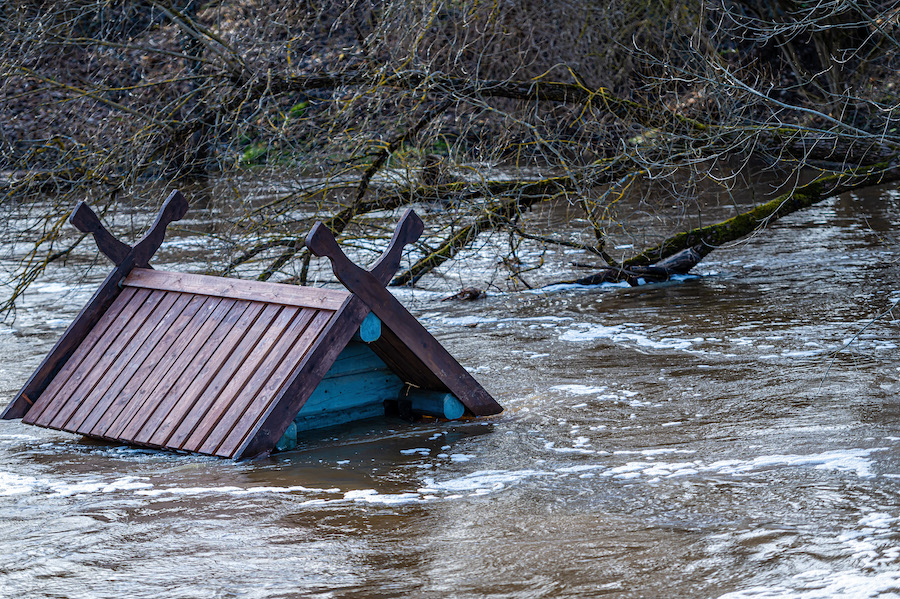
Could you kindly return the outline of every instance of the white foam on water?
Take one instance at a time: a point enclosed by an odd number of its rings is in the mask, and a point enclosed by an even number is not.
[[[481,324],[525,322],[550,323],[566,322],[574,319],[571,317],[565,317],[546,315],[548,316],[518,317],[508,317],[504,318],[468,315],[466,316],[446,316],[439,318],[443,324],[469,326]]]
[[[143,477],[127,476],[116,478],[111,480],[91,479],[76,481],[39,478],[0,471],[0,496],[27,494],[46,494],[52,497],[70,497],[78,495],[101,494],[117,492],[130,492],[138,496],[152,497],[171,496],[192,496],[212,494],[226,494],[245,495],[265,493],[337,493],[342,490],[335,488],[326,489],[305,487],[299,485],[282,487],[270,486],[241,487],[237,486],[201,487],[174,487],[156,488]]]
[[[578,395],[597,394],[602,393],[607,390],[607,386],[591,386],[580,384],[566,384],[564,385],[558,385],[550,387],[550,390],[561,391],[574,395]]]
[[[828,451],[817,454],[803,455],[783,455],[761,456],[748,461],[724,461],[711,464],[710,468],[716,468],[719,473],[738,475],[773,467],[794,466],[810,466],[819,470],[830,470],[854,472],[861,478],[865,478],[875,476],[871,470],[872,460],[867,457],[873,453],[887,450],[887,448],[871,448],[869,449],[853,449]]]
[[[602,465],[596,464],[587,464],[583,465],[565,467],[556,469],[556,472],[563,474],[572,474],[601,469],[605,469],[607,467]]]
[[[88,481],[74,484],[68,483],[51,483],[51,487],[54,491],[53,495],[67,497],[76,495],[100,493],[109,493],[117,491],[138,491],[148,489],[154,485],[142,481],[136,477],[129,476],[118,479],[111,482],[97,481]]]
[[[640,330],[640,325],[629,326],[624,324],[608,326],[598,324],[574,323],[570,329],[560,335],[560,340],[565,341],[582,342],[606,339],[616,343],[632,344],[644,348],[668,350],[685,350],[700,351],[693,348],[695,343],[704,341],[704,338],[688,339],[683,339],[672,337],[667,337],[659,339],[653,339],[646,333]]]
[[[860,519],[859,524],[862,526],[870,528],[889,528],[893,523],[897,522],[898,518],[894,517],[889,514],[880,512],[872,512]]]
[[[636,391],[621,389],[611,390],[606,386],[593,386],[581,384],[565,384],[550,387],[549,390],[562,392],[571,395],[579,396],[588,395],[594,395],[596,400],[605,401],[622,401],[640,394]],[[628,403],[636,407],[643,407],[651,404],[647,402],[637,400],[632,400]],[[586,407],[587,404],[570,405],[570,408]]]
[[[814,469],[853,473],[862,478],[873,477],[872,461],[868,456],[873,453],[886,450],[885,448],[826,451],[818,454],[802,455],[783,455],[761,456],[747,460],[723,460],[707,464],[700,461],[666,462],[648,460],[613,466],[606,464],[595,464],[579,466],[579,470],[569,469],[557,469],[558,473],[574,473],[589,469],[599,471],[598,476],[620,479],[632,479],[643,477],[654,480],[702,474],[709,474],[735,476],[747,476],[771,469],[789,467],[810,467]],[[650,457],[661,451],[670,452],[691,453],[683,450],[643,450],[645,456]],[[578,448],[555,448],[548,442],[548,449],[563,452],[576,452]],[[639,452],[615,452],[619,454],[635,453]]]
[[[871,573],[849,570],[834,572],[819,569],[800,573],[781,584],[770,586],[756,586],[722,595],[718,599],[832,599],[836,598],[847,599],[884,599],[900,597],[900,571],[894,571]]]
[[[417,454],[425,456],[430,454],[431,450],[427,448],[413,448],[409,449],[399,450],[402,455],[412,455]]]
[[[679,449],[671,448],[657,448],[655,449],[633,450],[620,450],[612,452],[615,455],[641,455],[650,456],[666,454],[689,454],[696,453],[696,450]]]
[[[0,472],[0,496],[5,496],[29,493],[33,491],[41,482],[37,479],[32,477],[19,475],[12,473],[4,472]]]
[[[847,548],[851,553],[851,557],[859,562],[861,566],[871,569],[889,568],[897,569],[897,564],[900,557],[900,551],[895,532],[899,518],[887,513],[873,509],[860,517],[855,528],[846,530],[837,537]]]
[[[456,494],[465,493],[472,493],[483,494],[500,490],[532,477],[553,475],[553,472],[534,470],[509,471],[505,470],[485,470],[474,472],[458,478],[441,481],[437,481],[433,478],[427,478],[423,479],[424,486],[417,491],[421,493],[427,493],[431,494],[448,493]]]
[[[360,503],[387,505],[396,505],[423,501],[423,496],[419,493],[382,494],[374,489],[367,489],[363,490],[354,490],[344,493],[344,500]]]
[[[583,285],[575,283],[562,283],[553,285],[549,285],[538,289],[529,290],[524,293],[540,294],[544,294],[564,291],[579,290],[604,289],[623,288],[627,288],[631,287],[628,282],[624,281],[616,283],[606,282],[597,285]]]
[[[12,434],[6,434],[0,435],[0,446],[9,447],[16,447],[28,442],[37,442],[42,440],[41,438],[33,435],[10,433]]]
[[[560,453],[574,453],[587,455],[596,453],[594,450],[588,449],[581,445],[576,444],[572,447],[556,447],[555,442],[546,442],[544,445],[544,449]]]
[[[795,350],[781,353],[781,357],[794,358],[802,358],[816,356],[821,354],[825,350]]]
[[[170,495],[177,496],[193,496],[217,494],[247,495],[269,493],[338,493],[342,491],[337,488],[322,489],[318,488],[311,488],[298,485],[284,487],[268,486],[245,487],[231,486],[209,487],[170,487],[155,489],[144,489],[136,491],[136,495],[155,497]]]
[[[117,491],[135,491],[142,490],[152,487],[151,483],[143,482],[139,477],[129,476],[123,477],[109,481],[91,479],[77,482],[45,479],[5,472],[0,472],[0,495],[14,495],[30,493],[39,493],[62,497],[68,497],[76,495],[102,493],[109,493]]]

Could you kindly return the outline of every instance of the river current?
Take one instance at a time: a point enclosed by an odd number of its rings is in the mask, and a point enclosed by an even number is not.
[[[655,286],[589,288],[570,286],[493,294],[473,303],[442,302],[445,291],[401,290],[396,294],[506,408],[499,417],[460,423],[420,424],[378,419],[308,435],[296,451],[243,462],[109,445],[12,421],[0,421],[0,597],[130,598],[647,597],[703,597],[727,599],[900,597],[900,305],[900,245],[900,192],[882,189],[834,199],[775,223],[755,237],[707,256],[694,277]],[[106,273],[100,264],[84,279],[79,269],[59,266],[32,288],[13,321],[0,327],[0,398],[11,399]],[[169,249],[184,241],[173,235]]]

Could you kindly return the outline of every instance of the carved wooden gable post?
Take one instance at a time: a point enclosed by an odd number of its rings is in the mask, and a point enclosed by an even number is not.
[[[166,200],[151,228],[135,246],[131,247],[112,236],[104,227],[97,216],[83,201],[78,204],[68,221],[82,232],[92,234],[100,251],[116,265],[115,269],[111,272],[19,393],[0,416],[4,419],[21,418],[30,408],[72,353],[91,331],[105,311],[121,291],[120,284],[134,267],[149,268],[149,261],[162,244],[167,226],[172,222],[183,218],[188,208],[188,203],[179,191],[174,191]]]

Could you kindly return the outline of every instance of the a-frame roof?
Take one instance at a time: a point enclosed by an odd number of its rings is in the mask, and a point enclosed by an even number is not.
[[[502,408],[383,287],[398,268],[402,247],[420,237],[423,224],[411,210],[404,216],[386,253],[367,272],[348,261],[327,229],[317,224],[306,241],[311,252],[332,258],[335,273],[350,291],[332,290],[159,271],[149,268],[149,259],[161,243],[167,223],[182,217],[188,207],[177,191],[167,201],[151,231],[133,248],[114,239],[84,204],[79,205],[71,220],[81,231],[93,233],[100,249],[118,265],[1,417],[22,419],[28,423],[121,442],[237,458],[268,454],[371,310],[382,320],[382,336],[370,346],[401,379],[419,388],[453,392],[473,415],[497,414]]]

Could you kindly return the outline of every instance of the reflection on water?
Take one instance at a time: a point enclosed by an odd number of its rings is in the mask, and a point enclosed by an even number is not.
[[[897,356],[897,321],[888,310],[900,297],[899,252],[889,238],[900,223],[900,196],[885,191],[827,203],[779,223],[761,236],[708,256],[695,279],[641,288],[582,289],[495,294],[475,304],[440,302],[441,292],[401,291],[399,296],[507,408],[503,415],[485,421],[415,425],[384,419],[310,435],[299,450],[256,462],[239,462],[92,443],[76,436],[0,421],[0,597],[726,597],[730,598],[900,596],[900,360]],[[57,268],[53,278],[34,288],[14,323],[0,330],[0,387],[10,399],[104,275]],[[187,252],[192,241],[175,240]]]

